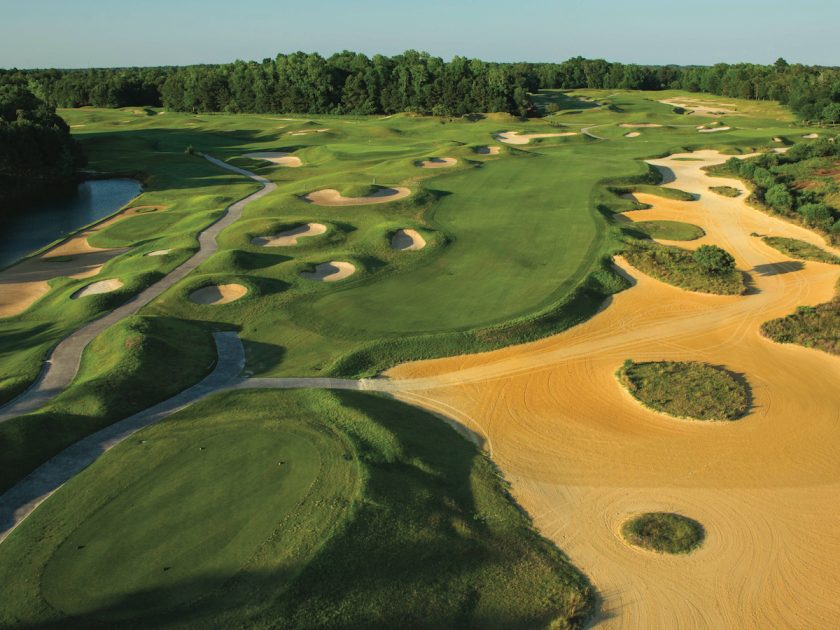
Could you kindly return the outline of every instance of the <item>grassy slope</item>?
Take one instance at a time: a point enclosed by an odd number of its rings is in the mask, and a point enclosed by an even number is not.
[[[678,240],[683,241],[694,240],[705,235],[704,230],[696,225],[675,221],[636,221],[626,229],[636,230],[651,238],[667,240]]]
[[[0,578],[6,586],[0,624],[27,622],[65,627],[89,627],[96,618],[141,627],[229,626],[309,628],[394,627],[488,627],[510,628],[567,627],[580,621],[588,609],[589,586],[558,550],[539,536],[511,499],[493,464],[440,420],[396,402],[360,393],[290,392],[234,392],[217,395],[133,437],[71,481],[0,546]]]

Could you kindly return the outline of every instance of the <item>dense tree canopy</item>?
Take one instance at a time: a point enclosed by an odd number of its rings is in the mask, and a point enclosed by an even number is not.
[[[25,88],[15,85],[0,85],[0,206],[4,215],[10,208],[12,203],[46,193],[58,187],[70,184],[73,180],[76,168],[82,163],[81,153],[70,135],[68,126],[55,112],[54,108],[47,105]]]
[[[386,114],[409,111],[447,115],[459,115],[474,112],[501,111],[522,114],[530,109],[529,93],[541,88],[678,89],[749,99],[774,99],[788,105],[803,119],[840,124],[840,69],[787,63],[781,58],[774,65],[718,64],[709,67],[645,66],[575,58],[559,63],[492,63],[457,56],[448,61],[412,50],[392,57],[371,56],[346,51],[327,57],[299,52],[257,62],[237,61],[229,64],[174,67],[67,70],[0,70],[0,83],[22,85],[50,104],[61,107],[91,106],[160,106],[179,111],[210,111],[276,113]]]

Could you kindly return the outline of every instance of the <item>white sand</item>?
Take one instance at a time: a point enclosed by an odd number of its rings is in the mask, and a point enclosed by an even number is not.
[[[806,139],[815,139],[819,137],[819,134],[817,133],[810,133],[812,134],[803,135],[802,137]]]
[[[426,245],[425,239],[415,229],[399,229],[393,236],[391,242],[391,247],[396,250],[403,251],[415,251],[423,249]]]
[[[572,136],[577,135],[577,132],[540,133],[526,134],[521,134],[518,132],[502,132],[494,135],[494,138],[499,141],[510,144],[519,145],[523,145],[527,144],[533,139],[555,137]]]
[[[190,294],[190,300],[196,303],[204,305],[217,305],[229,303],[239,299],[247,293],[247,288],[242,285],[236,284],[226,284],[222,285],[210,285],[197,290]]]
[[[391,187],[377,190],[374,194],[363,197],[343,197],[338,190],[332,189],[324,189],[307,194],[304,198],[308,202],[324,206],[351,206],[384,203],[404,198],[411,194],[410,189],[402,187]]]
[[[103,280],[92,283],[75,292],[71,295],[71,299],[77,299],[83,297],[111,292],[123,287],[123,282],[118,279],[109,279],[107,280]]]
[[[720,126],[722,127],[705,128],[701,128],[697,130],[701,133],[711,133],[718,132],[727,131],[732,128],[728,126]]]
[[[306,135],[312,133],[323,133],[329,131],[329,128],[323,128],[321,129],[317,129],[303,130],[288,132],[288,135],[297,136]]]
[[[660,124],[650,123],[623,123],[618,126],[625,128],[659,128],[663,126]]]
[[[254,152],[245,154],[244,153],[243,157],[271,162],[280,166],[291,167],[298,167],[302,166],[302,162],[299,157],[290,155],[289,153],[283,152]]]
[[[629,132],[625,134],[624,133],[624,137],[630,138],[634,138],[639,136],[641,135],[640,132]]]
[[[308,223],[303,225],[281,232],[271,236],[261,236],[252,238],[251,243],[255,245],[272,247],[281,246],[294,246],[298,244],[298,239],[304,237],[309,237],[319,235],[324,233],[328,230],[325,225],[318,223]]]
[[[442,158],[434,157],[428,160],[422,161],[418,164],[422,168],[442,168],[455,166],[457,162],[456,158],[446,157]]]
[[[172,249],[163,249],[159,250],[155,250],[145,255],[147,256],[154,257],[166,255],[173,251]]]
[[[481,155],[498,155],[500,151],[500,147],[496,146],[486,146],[482,147],[476,147],[475,152]]]
[[[353,274],[356,270],[355,266],[349,262],[335,261],[329,261],[329,262],[318,264],[313,272],[301,272],[300,276],[309,280],[321,282],[333,282],[341,280],[348,277]]]

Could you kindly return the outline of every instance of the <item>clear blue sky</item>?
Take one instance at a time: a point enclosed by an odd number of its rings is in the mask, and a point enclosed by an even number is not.
[[[457,54],[489,60],[559,61],[576,55],[624,62],[698,64],[745,61],[768,64],[781,55],[791,62],[840,66],[840,0],[587,0],[179,0],[0,0],[0,67],[70,67],[185,64],[226,62],[237,59],[258,60],[283,52],[316,51],[326,55],[345,49],[368,53],[394,54],[412,48],[447,58]]]

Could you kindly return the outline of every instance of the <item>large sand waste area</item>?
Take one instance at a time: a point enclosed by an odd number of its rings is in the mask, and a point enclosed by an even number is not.
[[[676,220],[696,224],[707,233],[699,242],[716,243],[734,255],[738,268],[749,274],[753,289],[745,296],[722,296],[688,292],[644,275],[619,257],[617,266],[636,281],[633,287],[615,296],[591,320],[544,340],[485,353],[409,363],[388,371],[396,397],[454,419],[481,436],[488,451],[512,485],[512,492],[544,534],[555,542],[590,577],[602,599],[594,628],[831,628],[837,625],[837,597],[840,592],[840,456],[840,358],[811,349],[769,341],[758,332],[762,322],[793,312],[799,305],[817,305],[833,298],[840,267],[819,263],[793,261],[751,234],[789,236],[829,249],[817,234],[749,207],[744,197],[728,198],[709,192],[709,185],[743,186],[739,181],[708,177],[700,167],[724,162],[729,156],[705,150],[651,161],[674,175],[670,186],[698,195],[697,201],[682,202],[649,195],[639,197],[653,209],[628,213],[633,220]],[[614,373],[628,357],[636,361],[700,361],[720,365],[744,376],[753,388],[753,408],[747,416],[734,422],[699,422],[676,419],[641,407],[619,384]],[[675,511],[697,520],[706,528],[706,543],[689,555],[666,556],[634,548],[623,542],[618,528],[630,515],[648,511]]]

